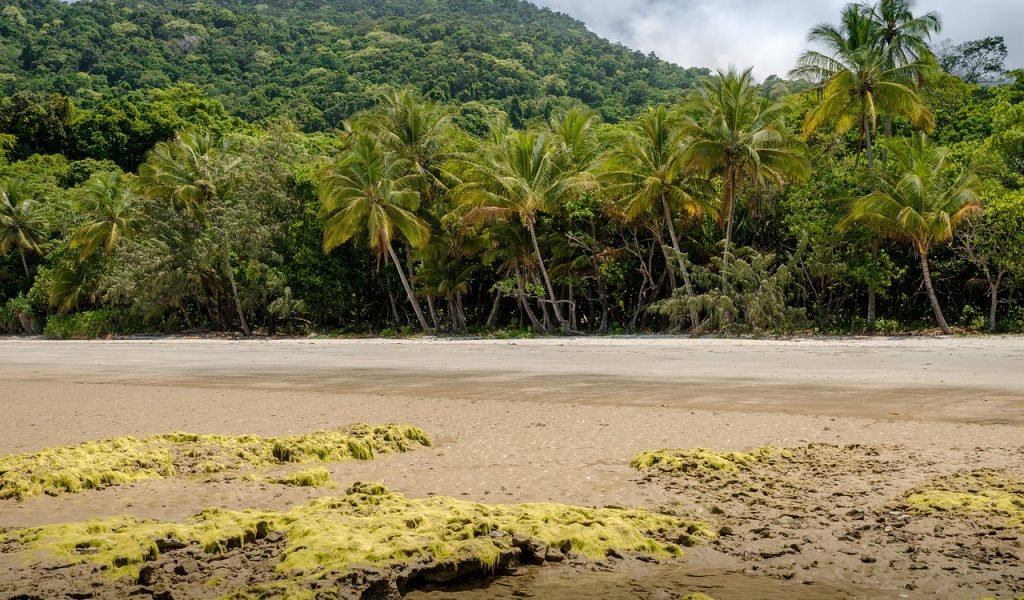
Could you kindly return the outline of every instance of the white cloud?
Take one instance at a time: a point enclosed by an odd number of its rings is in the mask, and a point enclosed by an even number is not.
[[[741,67],[754,65],[757,76],[762,78],[774,73],[783,75],[793,67],[797,57],[806,46],[806,32],[820,22],[835,22],[847,0],[531,0],[537,4],[566,13],[586,23],[590,29],[605,37],[645,52],[653,51],[663,58],[684,66],[727,67],[731,64]],[[1005,36],[1010,53],[1007,66],[1024,67],[1024,0],[919,0],[915,11],[937,10],[943,16],[944,28],[938,38],[962,41],[996,35]]]

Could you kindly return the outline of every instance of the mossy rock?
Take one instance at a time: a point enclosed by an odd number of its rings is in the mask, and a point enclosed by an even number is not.
[[[659,472],[677,475],[685,475],[698,478],[714,478],[724,474],[733,473],[774,456],[788,457],[792,456],[789,451],[775,448],[763,447],[746,453],[738,452],[720,452],[705,448],[664,450],[644,452],[634,457],[630,464],[633,468],[648,472]]]
[[[285,541],[276,547],[279,554],[276,569],[282,585],[358,571],[412,565],[419,569],[446,569],[454,573],[466,572],[466,565],[493,572],[504,559],[529,554],[539,563],[550,549],[598,560],[625,552],[665,558],[682,557],[682,548],[715,536],[703,524],[643,510],[611,508],[591,508],[549,503],[492,505],[468,502],[446,497],[411,499],[390,491],[381,484],[355,484],[345,496],[318,499],[285,512],[206,510],[181,523],[149,521],[128,517],[27,529],[8,533],[3,541],[28,559],[95,564],[115,578],[138,577],[141,566],[159,558],[161,548],[180,548],[198,545],[211,555],[255,543],[275,533]]]
[[[381,453],[404,452],[431,444],[429,437],[419,428],[400,424],[374,425],[357,424],[336,429],[291,436],[263,438],[255,435],[227,436],[176,432],[143,438],[123,437],[21,454],[0,457],[0,499],[20,499],[41,494],[58,495],[183,474],[209,474],[250,467],[287,463],[333,462],[349,460],[368,460]]]
[[[905,497],[906,505],[920,512],[933,513],[954,513],[1005,518],[1008,526],[1024,529],[1024,478],[1004,471],[983,469],[958,473],[936,479],[907,493]]]
[[[291,473],[283,477],[271,479],[273,483],[292,486],[303,487],[322,487],[330,483],[330,473],[325,469],[321,467],[311,469],[303,470]]]

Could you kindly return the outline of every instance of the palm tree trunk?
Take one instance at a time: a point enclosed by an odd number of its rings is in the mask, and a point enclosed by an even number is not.
[[[692,327],[696,327],[699,319],[696,309],[692,304],[693,300],[695,296],[684,257],[683,256],[675,229],[671,213],[664,191],[662,189],[661,200],[665,219],[668,229],[673,249],[675,253],[682,276],[687,297],[691,302],[691,305],[689,310]]]
[[[252,332],[245,316],[243,308],[240,300],[231,262],[228,248],[226,243],[223,248],[223,256],[224,266],[229,282],[235,307],[239,320],[243,335],[247,336],[251,336]]]
[[[26,277],[31,277],[27,263],[24,248],[19,245],[19,252],[21,260]]]
[[[531,238],[534,251],[543,279],[551,303],[552,309],[559,323],[559,325],[563,333],[569,333],[569,325],[563,316],[552,286],[539,246],[533,221],[531,218],[526,224]]]
[[[463,306],[463,296],[461,292],[455,294],[455,305],[460,323],[461,331],[464,332],[468,331],[468,325]]]
[[[413,292],[400,261],[395,252],[389,243],[387,247],[390,258],[395,266],[404,289],[416,315],[420,325],[425,333],[430,333],[430,327],[426,320],[420,305]]]
[[[529,305],[528,298],[524,288],[523,275],[517,267],[516,273],[516,277],[518,292],[518,300],[521,307],[528,317],[531,323],[537,332],[546,332],[546,330],[533,312]]]
[[[493,328],[495,324],[500,306],[502,294],[500,290],[495,290],[495,296],[490,313],[489,314],[486,323],[486,327]]]
[[[726,194],[727,198],[726,236],[725,236],[722,267],[722,289],[723,293],[728,292],[728,263],[733,233],[733,228],[735,209],[737,198],[737,182],[736,171],[734,167],[728,168],[728,178]]]
[[[945,320],[943,314],[933,287],[927,256],[927,249],[920,246],[918,250],[926,289],[932,306],[935,317],[944,334],[951,335],[953,332]]]
[[[433,296],[429,295],[428,294],[427,299],[428,309],[435,332],[439,330],[439,322],[436,313],[436,311],[433,300]]]
[[[867,306],[867,322],[870,326],[877,320],[877,293],[874,287],[869,284]],[[877,263],[879,252],[879,244],[877,240],[873,240],[871,246],[871,253],[872,263]]]

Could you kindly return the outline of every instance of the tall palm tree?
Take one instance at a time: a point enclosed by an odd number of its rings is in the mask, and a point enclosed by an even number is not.
[[[626,216],[630,221],[649,216],[662,227],[667,229],[688,298],[694,298],[695,294],[685,259],[674,224],[675,216],[680,213],[689,218],[696,218],[712,209],[707,200],[710,194],[706,180],[688,176],[685,169],[684,152],[684,132],[680,122],[663,108],[649,110],[641,114],[638,120],[636,131],[629,133],[611,147],[604,161],[601,178],[610,196],[620,199]],[[693,306],[690,311],[693,325],[698,325],[698,314]]]
[[[351,149],[337,162],[322,173],[319,181],[318,190],[321,201],[321,214],[325,219],[323,248],[326,253],[345,243],[362,231],[367,232],[370,249],[376,254],[378,261],[389,259],[394,264],[408,299],[424,332],[429,332],[430,328],[394,248],[394,240],[399,237],[415,248],[423,246],[430,239],[430,230],[424,220],[416,214],[420,204],[419,182],[421,177],[414,171],[410,160],[386,149],[379,141],[367,134],[357,134]]]
[[[684,133],[690,141],[681,159],[690,171],[709,176],[718,176],[722,182],[720,216],[725,222],[725,236],[722,269],[727,270],[737,202],[746,184],[763,187],[769,184],[782,185],[788,180],[806,178],[810,172],[810,164],[805,155],[803,146],[794,139],[784,120],[786,105],[761,96],[753,81],[751,67],[741,72],[731,68],[704,81],[700,90],[691,101],[688,108],[689,119],[684,123]]]
[[[510,131],[499,128],[491,133],[490,140],[482,149],[478,157],[464,165],[463,182],[456,191],[457,197],[472,207],[465,217],[470,222],[517,217],[528,232],[550,305],[563,332],[568,332],[570,328],[554,290],[537,237],[536,226],[539,214],[556,212],[565,198],[589,188],[589,179],[585,176],[568,172],[560,164],[549,134],[532,131]]]
[[[222,267],[228,279],[242,333],[247,336],[253,335],[240,300],[231,259],[230,243],[226,235],[218,227],[214,217],[218,205],[222,200],[222,187],[231,171],[238,165],[238,159],[233,157],[227,137],[218,141],[208,129],[187,129],[177,133],[175,139],[158,143],[148,155],[145,163],[140,166],[139,172],[145,194],[151,198],[169,202],[176,210],[195,219],[198,223],[215,229],[220,249]]]
[[[861,6],[851,4],[844,9],[840,26],[822,24],[813,28],[808,37],[809,41],[822,47],[824,51],[808,50],[801,55],[797,66],[789,75],[817,84],[821,102],[807,115],[803,129],[805,137],[809,137],[826,123],[833,123],[837,136],[857,127],[858,137],[866,152],[868,168],[874,168],[874,137],[879,112],[907,118],[916,127],[923,129],[934,127],[934,116],[913,88],[929,65],[920,57],[910,62],[896,64],[895,60],[911,51],[914,44],[908,40],[898,41],[894,32],[892,44],[907,45],[904,49],[882,43],[883,32],[874,20],[872,14]]]
[[[0,255],[5,255],[14,248],[18,250],[26,277],[30,276],[25,252],[43,254],[47,235],[47,224],[43,211],[43,207],[27,184],[21,179],[11,179],[0,185]]]
[[[926,134],[919,133],[908,139],[894,139],[886,144],[895,168],[895,175],[872,173],[878,190],[855,201],[840,227],[845,227],[856,221],[863,221],[882,235],[911,244],[919,257],[925,286],[936,320],[945,334],[952,334],[951,330],[945,320],[932,283],[928,259],[931,248],[950,240],[956,227],[969,215],[979,210],[979,179],[972,173],[963,169],[953,177],[949,174],[946,149],[929,145]]]
[[[70,247],[79,250],[83,260],[88,259],[102,249],[108,256],[122,240],[131,238],[139,222],[136,206],[138,195],[135,178],[129,174],[115,173],[95,174],[84,186],[83,195],[77,199],[76,206],[77,210],[86,217],[86,222],[71,236]]]

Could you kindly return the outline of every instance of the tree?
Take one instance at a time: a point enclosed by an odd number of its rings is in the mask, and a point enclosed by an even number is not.
[[[813,27],[807,39],[825,51],[809,50],[802,54],[790,75],[817,84],[818,104],[807,115],[803,128],[804,138],[808,139],[825,124],[832,123],[837,136],[856,128],[859,147],[865,148],[868,169],[874,169],[874,139],[879,113],[907,118],[916,127],[929,130],[934,127],[935,117],[917,94],[915,86],[929,70],[930,63],[919,46],[918,36],[932,24],[926,16],[916,25],[909,12],[909,4],[892,0],[884,15],[881,4],[877,10],[866,11],[862,5],[848,5],[843,11],[840,27],[824,24]],[[868,323],[875,321],[876,289],[869,285],[867,316]],[[910,24],[908,29],[900,33],[900,20]],[[877,246],[872,246],[872,257],[878,256]],[[910,63],[901,61],[915,57]]]
[[[120,173],[102,173],[94,175],[83,187],[83,194],[77,200],[76,205],[77,211],[86,217],[86,222],[71,236],[70,247],[79,250],[82,260],[88,259],[102,249],[107,256],[123,240],[132,238],[140,218],[137,211],[138,195],[137,182],[133,176]]]
[[[869,177],[873,178],[876,190],[853,202],[849,213],[839,226],[844,227],[855,221],[863,221],[882,235],[911,244],[918,256],[927,293],[937,322],[945,334],[952,334],[951,330],[944,318],[932,281],[928,258],[931,248],[950,240],[959,224],[968,216],[979,210],[978,179],[971,171],[963,170],[951,175],[946,149],[929,145],[926,134],[918,133],[908,139],[894,139],[886,144],[892,158],[895,175],[869,172]]]
[[[539,214],[556,212],[564,199],[589,187],[588,177],[566,172],[559,164],[558,157],[548,134],[534,131],[504,131],[499,128],[492,132],[490,142],[484,145],[478,157],[465,165],[464,182],[455,192],[464,203],[473,206],[466,216],[470,222],[517,217],[528,232],[550,305],[563,332],[568,332],[570,328],[552,284],[537,237],[536,227]]]
[[[1002,36],[993,36],[953,45],[948,40],[941,45],[938,52],[940,65],[946,72],[956,75],[968,83],[978,83],[987,82],[999,77],[1005,73],[1005,61],[1009,52]]]
[[[157,144],[139,170],[145,193],[154,199],[168,202],[176,211],[191,218],[202,227],[210,229],[220,249],[220,259],[224,273],[229,283],[236,313],[243,333],[248,336],[252,334],[239,294],[231,258],[230,240],[220,225],[222,194],[221,186],[239,162],[232,155],[227,137],[217,141],[210,130],[193,128],[180,131],[174,140]]]
[[[706,180],[688,175],[684,159],[684,132],[680,120],[671,116],[665,108],[649,109],[640,115],[635,131],[629,132],[611,145],[604,162],[601,178],[609,195],[622,203],[626,217],[631,221],[641,217],[654,216],[654,221],[667,230],[688,298],[693,299],[695,295],[685,255],[682,251],[674,223],[675,215],[681,213],[692,220],[713,209],[707,200],[711,193]],[[692,326],[698,326],[698,315],[694,307],[690,312]]]
[[[357,134],[351,149],[338,161],[321,174],[318,189],[322,205],[321,214],[325,220],[323,244],[324,251],[328,252],[347,242],[361,231],[367,232],[370,249],[377,255],[378,263],[386,256],[395,266],[409,301],[424,332],[431,331],[393,245],[397,236],[417,249],[428,242],[430,235],[429,227],[416,213],[420,204],[419,175],[413,172],[410,160],[384,148],[382,144],[368,134]]]
[[[43,255],[47,237],[47,224],[44,214],[44,208],[27,184],[19,179],[10,179],[0,186],[0,255],[5,255],[13,249],[17,249],[26,277],[31,277],[26,257],[27,252]]]
[[[727,269],[734,224],[735,208],[745,185],[749,183],[759,187],[772,183],[780,186],[790,179],[802,179],[810,174],[810,164],[804,155],[803,146],[793,139],[784,119],[787,108],[784,104],[762,97],[753,82],[752,68],[740,72],[732,69],[705,80],[700,91],[691,101],[688,108],[689,118],[683,129],[690,142],[682,158],[689,171],[720,178],[722,183],[720,216],[725,222],[725,235],[722,268]]]
[[[997,326],[997,316],[1001,293],[1011,286],[1024,280],[1024,192],[1017,191],[1004,194],[995,198],[986,199],[983,216],[969,220],[959,233],[959,248],[967,260],[980,270],[989,294],[989,312],[988,325],[989,331],[994,332]]]

